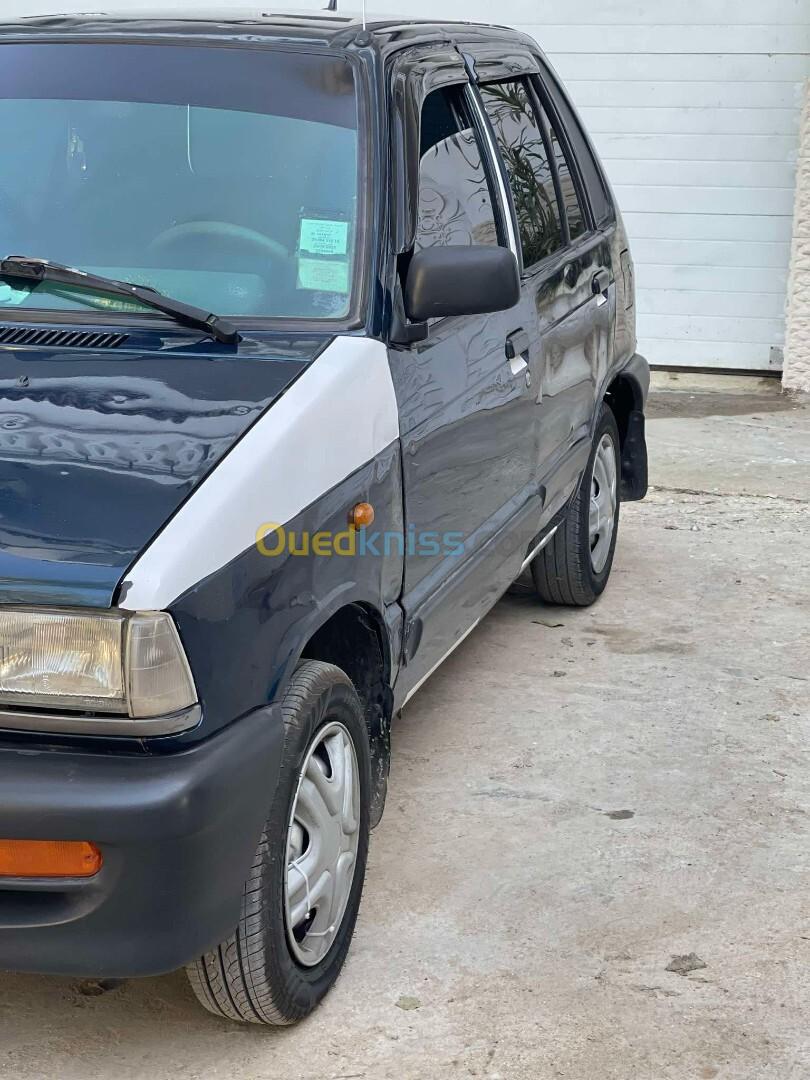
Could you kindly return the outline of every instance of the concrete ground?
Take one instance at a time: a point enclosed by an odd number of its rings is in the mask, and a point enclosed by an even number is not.
[[[395,1080],[476,1077],[492,1080],[726,1078],[797,1080],[810,1076],[810,764],[810,559],[810,407],[782,397],[775,382],[709,380],[702,384],[680,378],[660,379],[650,407],[651,494],[645,503],[624,507],[617,561],[608,593],[589,611],[544,608],[526,599],[507,597],[415,698],[395,730],[393,769],[387,815],[373,837],[365,897],[350,959],[338,986],[315,1016],[297,1028],[276,1032],[219,1021],[199,1010],[181,974],[124,985],[95,997],[75,980],[0,974],[0,1076],[68,1080],[226,1078],[230,1080]]]

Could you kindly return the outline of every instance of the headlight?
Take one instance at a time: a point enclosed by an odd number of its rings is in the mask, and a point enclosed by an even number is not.
[[[150,718],[178,712],[193,705],[197,699],[193,680],[173,621],[167,613],[84,612],[0,608],[0,706],[28,709],[66,710],[135,718]],[[73,730],[83,728],[78,721]]]

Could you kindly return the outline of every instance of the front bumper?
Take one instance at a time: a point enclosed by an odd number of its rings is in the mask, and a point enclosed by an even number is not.
[[[279,706],[268,706],[236,722],[221,733],[181,753],[162,756],[104,754],[52,748],[37,750],[21,746],[0,746],[0,838],[88,840],[100,846],[105,861],[97,876],[84,880],[0,879],[0,968],[14,971],[106,977],[124,977],[158,974],[178,968],[228,936],[238,922],[242,892],[277,782],[283,741],[283,728]]]

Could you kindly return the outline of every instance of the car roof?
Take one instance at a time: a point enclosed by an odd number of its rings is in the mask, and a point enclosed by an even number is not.
[[[18,36],[26,30],[89,33],[100,36],[125,32],[169,34],[176,36],[210,34],[218,36],[272,39],[315,39],[325,44],[351,39],[364,30],[380,42],[397,37],[408,39],[425,36],[441,36],[465,30],[515,38],[523,36],[508,28],[464,21],[416,19],[408,16],[382,16],[351,11],[307,10],[268,10],[269,6],[210,4],[152,4],[115,2],[109,7],[109,0],[57,0],[58,10],[52,14],[3,17],[0,34]]]

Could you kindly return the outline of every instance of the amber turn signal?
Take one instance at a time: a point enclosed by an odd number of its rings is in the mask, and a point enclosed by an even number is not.
[[[361,502],[354,506],[349,515],[349,524],[355,528],[363,528],[372,524],[374,520],[375,514],[372,505],[366,502]]]
[[[28,840],[0,840],[0,877],[49,878],[66,877],[90,877],[98,873],[102,865],[102,854],[95,845],[88,842]]]

